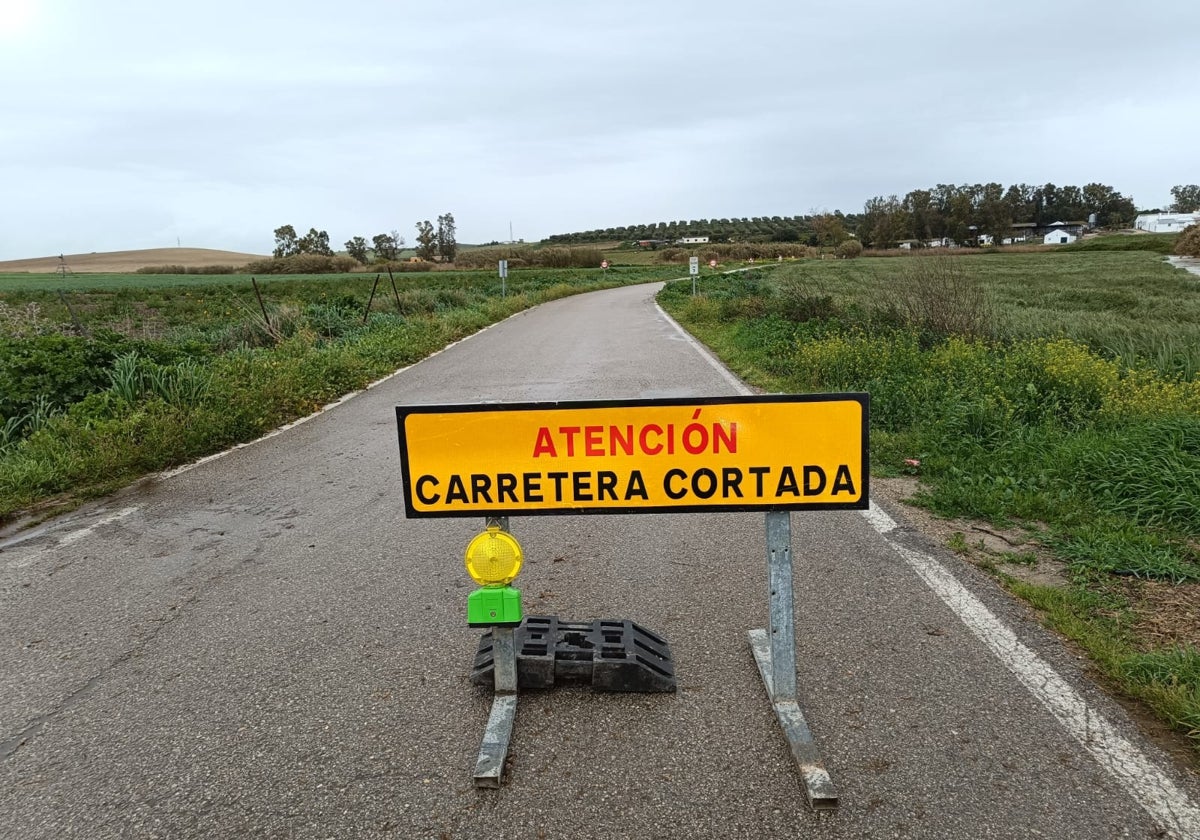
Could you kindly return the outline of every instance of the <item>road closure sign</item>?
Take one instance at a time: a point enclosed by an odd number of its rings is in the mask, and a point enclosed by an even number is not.
[[[397,416],[405,506],[408,517],[432,517],[713,511],[866,509],[869,505],[868,437],[869,401],[867,394],[855,393],[693,399],[397,406]]]

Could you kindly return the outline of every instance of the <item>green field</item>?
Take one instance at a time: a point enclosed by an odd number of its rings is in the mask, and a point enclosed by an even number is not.
[[[1019,547],[996,552],[967,537],[967,525],[951,544],[1043,612],[1048,623],[1085,649],[1109,678],[1130,695],[1143,700],[1200,747],[1200,629],[1191,618],[1200,607],[1200,361],[1200,279],[1147,252],[1059,252],[798,262],[740,275],[705,277],[695,297],[687,280],[666,285],[659,302],[743,378],[771,392],[867,391],[871,398],[871,472],[881,476],[919,475],[917,502],[940,515],[1011,534]]]
[[[965,276],[985,287],[993,318],[993,333],[999,337],[1069,337],[1082,341],[1106,357],[1151,363],[1165,372],[1174,371],[1191,377],[1200,369],[1200,277],[1174,268],[1160,257],[1143,252],[997,253],[942,258],[961,268]],[[887,301],[896,289],[896,281],[915,257],[844,260],[802,260],[771,268],[771,277],[796,295],[814,298],[830,297],[832,306],[853,314],[875,302]]]

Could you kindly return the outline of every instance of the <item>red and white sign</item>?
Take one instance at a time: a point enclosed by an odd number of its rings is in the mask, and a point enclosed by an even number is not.
[[[710,259],[709,266],[714,269],[717,267],[717,260],[715,259]]]
[[[603,260],[602,261],[601,265],[602,269],[606,269],[609,267],[609,263],[607,259]]]

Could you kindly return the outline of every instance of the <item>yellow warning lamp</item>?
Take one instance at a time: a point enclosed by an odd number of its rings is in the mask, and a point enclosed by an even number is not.
[[[521,546],[512,535],[496,526],[489,526],[486,531],[473,538],[468,545],[465,554],[466,569],[474,581],[482,587],[468,596],[468,626],[512,626],[520,623],[522,616],[519,590],[507,585],[514,580],[521,568],[523,557]]]

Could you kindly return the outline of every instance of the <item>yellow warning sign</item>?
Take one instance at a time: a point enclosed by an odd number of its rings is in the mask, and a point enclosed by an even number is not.
[[[420,406],[397,406],[406,511],[409,517],[615,513],[720,510],[861,509],[868,508],[868,398],[866,394],[819,394],[737,398]]]

